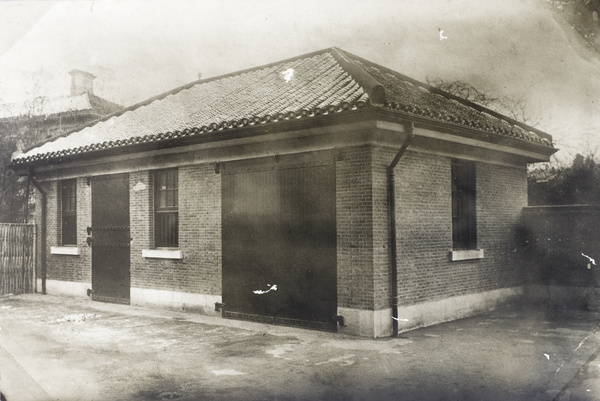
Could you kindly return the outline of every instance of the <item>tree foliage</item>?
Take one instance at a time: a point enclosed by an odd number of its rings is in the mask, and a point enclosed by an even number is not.
[[[21,144],[19,136],[22,124],[18,122],[5,120],[0,123],[0,223],[20,223],[27,219],[30,210],[25,211],[26,195],[26,178],[18,177],[11,169],[7,167],[11,160],[11,156]]]
[[[536,166],[529,170],[528,177],[528,196],[530,205],[564,205],[587,204],[600,204],[600,165],[594,156],[595,152],[590,152],[587,156],[578,153],[570,165],[564,164],[555,160],[551,163]],[[524,97],[511,98],[504,96],[499,96],[479,90],[469,83],[460,80],[448,81],[439,78],[431,80],[427,79],[429,84],[456,96],[491,109],[534,127],[539,123],[530,116],[527,109],[527,103]]]
[[[587,204],[600,204],[600,165],[592,154],[585,156],[577,153],[571,165],[545,165],[536,167],[530,171],[528,178],[528,193],[530,205],[564,205]]]
[[[28,198],[27,178],[17,176],[14,171],[8,168],[13,153],[19,152],[44,138],[41,136],[40,121],[43,125],[44,118],[34,117],[41,114],[47,99],[45,97],[37,96],[19,105],[1,103],[0,107],[7,109],[15,114],[15,109],[10,109],[15,106],[22,115],[17,115],[0,119],[0,223],[18,223],[27,222],[34,208],[30,193]],[[34,91],[39,92],[39,80],[36,80]]]
[[[497,95],[490,92],[485,92],[462,80],[457,80],[449,81],[439,78],[431,79],[427,78],[427,83],[430,85],[456,96],[474,103],[488,108],[513,119],[531,126],[535,126],[539,124],[539,120],[532,117],[528,111],[527,102],[525,96],[514,96],[510,97],[501,95]]]

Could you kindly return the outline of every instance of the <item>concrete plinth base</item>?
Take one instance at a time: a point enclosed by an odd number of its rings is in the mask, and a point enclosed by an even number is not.
[[[130,301],[131,305],[154,307],[175,310],[181,310],[200,313],[208,315],[220,316],[220,312],[215,311],[215,303],[222,303],[222,296],[179,292],[174,291],[136,288],[132,287],[130,291]]]
[[[87,290],[92,288],[91,283],[81,282],[74,282],[55,280],[46,280],[46,293],[52,295],[74,296],[81,297],[87,297]],[[41,280],[38,280],[38,291],[41,291],[42,287]]]
[[[440,300],[422,303],[403,307],[399,307],[398,320],[399,332],[432,325],[475,315],[482,312],[492,310],[501,305],[517,301],[522,297],[524,291],[523,287],[519,286],[460,296],[452,297]]]
[[[364,337],[374,338],[391,336],[392,332],[392,309],[388,308],[374,311],[370,310],[362,310],[342,307],[338,307],[338,315],[344,316],[344,326],[339,328],[339,332]]]
[[[444,322],[467,317],[486,311],[491,310],[501,305],[519,300],[523,294],[523,287],[514,287],[454,297],[407,306],[399,306],[398,326],[400,332]],[[374,338],[392,336],[392,325],[393,321],[391,308],[373,311],[341,307],[338,307],[338,314],[344,317],[345,326],[339,328],[339,332],[364,337]]]

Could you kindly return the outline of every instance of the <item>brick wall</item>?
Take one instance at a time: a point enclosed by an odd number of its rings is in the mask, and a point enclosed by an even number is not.
[[[376,308],[375,293],[374,264],[377,264],[378,271],[377,284],[381,285],[388,273],[381,271],[382,258],[374,259],[373,245],[375,240],[379,241],[380,234],[374,239],[374,199],[379,207],[381,202],[379,188],[374,188],[372,167],[373,161],[373,147],[363,147],[349,148],[340,153],[336,162],[336,212],[337,226],[338,306],[351,308],[372,310]],[[381,216],[377,214],[378,224]],[[378,288],[377,292],[386,290]],[[378,181],[382,178],[377,174]],[[382,298],[378,294],[377,299]]]
[[[47,195],[47,229],[46,233],[47,239],[47,279],[54,280],[77,282],[91,282],[91,248],[86,244],[87,233],[86,228],[91,225],[91,215],[90,211],[91,199],[91,187],[87,185],[87,178],[80,178],[76,179],[77,191],[77,247],[80,255],[65,255],[51,254],[50,247],[62,246],[61,219],[61,198],[60,181],[54,181],[43,183],[43,187]]]
[[[168,290],[217,295],[221,295],[221,194],[220,175],[215,173],[214,164],[208,165],[181,167],[179,171],[180,227],[179,246],[184,256],[183,260],[142,258],[142,249],[153,249],[153,190],[152,173],[148,171],[134,172],[129,175],[130,187],[130,223],[132,240],[131,245],[131,287]],[[88,187],[86,178],[77,178],[77,239],[80,256],[50,254],[50,246],[61,246],[61,220],[60,183],[56,181],[43,183],[47,196],[47,279],[52,280],[79,282],[91,282],[91,249],[86,242],[87,235],[86,228],[91,225],[91,186]]]
[[[478,244],[485,252],[485,259],[456,262],[449,262],[449,253],[452,249],[450,158],[407,150],[396,168],[396,208],[399,305],[409,305],[461,295],[514,286],[521,284],[521,272],[516,257],[515,230],[522,207],[526,205],[526,169],[476,163]],[[153,173],[148,171],[130,173],[131,276],[131,287],[216,295],[221,295],[221,175],[215,172],[214,163],[179,167],[179,248],[183,254],[183,260],[142,258],[142,249],[153,249]],[[338,306],[366,310],[380,310],[391,306],[391,284],[387,181],[387,167],[398,150],[373,146],[344,148],[338,154],[336,163],[337,275]],[[79,256],[51,255],[48,248],[48,279],[82,282],[91,281],[91,250],[86,243],[86,227],[91,224],[91,188],[83,177],[77,180],[78,233]],[[60,194],[58,182],[43,183],[47,193],[47,230],[48,246],[60,246]]]
[[[374,148],[372,162],[372,194],[373,203],[372,207],[373,219],[373,272],[374,288],[376,288],[374,295],[374,305],[375,309],[383,309],[391,306],[392,295],[391,282],[390,226],[389,213],[388,184],[388,167],[391,163],[398,150],[399,149],[381,148]]]
[[[133,287],[142,287],[160,278],[154,273],[146,268],[146,260],[141,257],[142,249],[152,249],[155,245],[152,237],[153,217],[151,212],[153,208],[153,193],[152,176],[149,171],[142,171],[129,174],[130,194],[130,235],[132,239],[130,251],[130,285]],[[156,269],[155,263],[151,263],[153,270]],[[146,275],[150,277],[143,277]]]
[[[92,248],[88,246],[86,241],[87,237],[87,227],[92,226],[91,206],[91,185],[87,185],[87,178],[77,178],[77,242],[80,253],[78,261],[73,260],[73,270],[79,269],[80,278],[76,281],[91,282],[91,258]]]
[[[183,260],[145,258],[141,256],[143,249],[153,249],[153,185],[151,171],[130,174],[131,226],[133,239],[131,253],[131,287],[167,290],[217,295],[221,293],[221,176],[215,173],[214,163],[195,166],[179,167],[179,247],[183,255]]]
[[[480,288],[485,289],[503,288],[524,284],[524,271],[519,259],[517,234],[521,223],[521,215],[523,207],[527,206],[527,174],[525,166],[521,169],[478,163],[477,167],[477,189],[478,193],[477,208],[479,240],[479,246],[485,250],[485,257],[481,273],[484,277],[481,281]]]
[[[509,287],[522,284],[522,278],[516,256],[516,231],[521,210],[526,204],[526,168],[516,168],[476,162],[477,208],[477,225],[478,247],[485,249],[485,259],[449,262],[449,253],[452,249],[451,188],[451,158],[416,152],[408,150],[396,168],[396,209],[398,260],[398,288],[400,305],[408,305],[462,295]]]

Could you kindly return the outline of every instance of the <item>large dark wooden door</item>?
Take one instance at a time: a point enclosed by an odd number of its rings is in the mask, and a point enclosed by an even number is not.
[[[127,174],[98,177],[92,179],[92,225],[91,229],[92,261],[92,274],[93,300],[122,303],[129,303],[130,297],[130,247],[129,214],[129,179]]]
[[[337,304],[335,189],[335,171],[333,166],[312,167],[224,174],[222,179],[223,287],[224,316],[330,330],[335,327],[333,319],[336,314]]]

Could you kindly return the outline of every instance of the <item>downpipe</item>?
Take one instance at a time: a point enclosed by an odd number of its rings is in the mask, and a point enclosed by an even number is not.
[[[396,220],[395,182],[395,177],[394,170],[395,168],[414,138],[414,122],[405,123],[405,131],[408,135],[398,152],[387,169],[388,189],[388,197],[389,205],[388,209],[390,226],[390,243],[391,247],[390,251],[391,257],[391,281],[392,297],[393,337],[398,337],[398,289],[397,280],[398,276],[397,265],[397,243]]]

